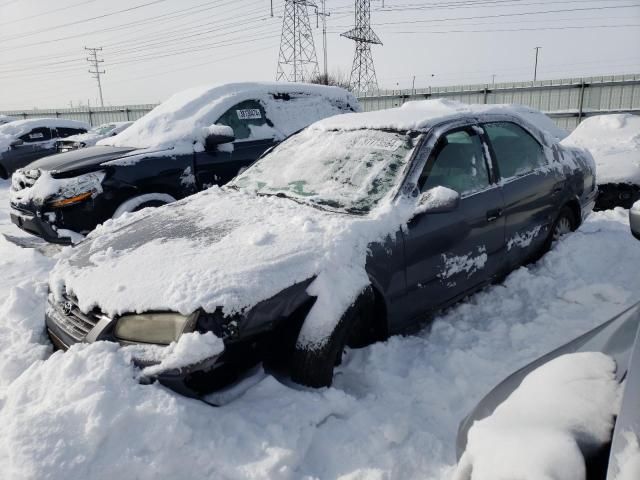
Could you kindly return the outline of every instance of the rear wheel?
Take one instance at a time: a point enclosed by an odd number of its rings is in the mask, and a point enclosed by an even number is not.
[[[316,388],[327,387],[331,385],[333,378],[333,371],[335,366],[341,363],[343,352],[355,329],[358,329],[371,318],[366,318],[371,310],[373,295],[371,288],[367,288],[358,298],[354,304],[345,312],[327,340],[320,347],[302,346],[296,345],[292,354],[291,367],[291,379],[297,383]]]

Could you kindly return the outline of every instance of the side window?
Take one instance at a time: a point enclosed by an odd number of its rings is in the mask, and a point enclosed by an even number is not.
[[[30,132],[18,137],[26,143],[31,143],[40,142],[44,141],[51,140],[52,137],[50,129],[45,127],[33,128]]]
[[[439,140],[421,175],[419,182],[422,192],[437,186],[443,186],[454,190],[462,195],[472,193],[487,188],[490,184],[487,166],[483,153],[482,141],[477,133],[469,129],[465,129],[449,133]]]
[[[268,128],[273,125],[267,118],[263,107],[258,101],[252,100],[247,100],[232,107],[219,118],[217,124],[226,125],[233,129],[236,139],[248,139],[254,136],[258,138],[265,138],[265,135],[260,135],[258,130]]]
[[[65,138],[69,136],[87,132],[83,129],[73,128],[65,128],[59,127],[55,130],[57,131],[56,138]]]
[[[497,122],[495,123],[486,123],[484,127],[496,157],[496,161],[502,178],[507,178],[514,177],[526,174],[546,164],[546,161],[543,149],[536,139],[518,125],[508,122]]]

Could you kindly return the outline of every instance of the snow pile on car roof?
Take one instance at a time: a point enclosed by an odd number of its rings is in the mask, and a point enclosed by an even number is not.
[[[0,125],[17,120],[17,118],[4,115],[0,115]]]
[[[259,100],[264,108],[267,116],[274,122],[274,128],[268,135],[282,139],[322,118],[348,111],[346,106],[351,106],[355,111],[359,110],[358,102],[352,94],[341,88],[298,83],[263,82],[265,83],[238,83],[222,85],[195,87],[178,93],[159,105],[119,135],[100,141],[98,145],[104,145],[146,148],[151,147],[184,148],[202,150],[204,145],[205,127],[215,124],[228,109],[242,101],[254,99]],[[296,108],[286,108],[285,96],[297,99]]]
[[[17,120],[0,126],[0,152],[8,150],[11,143],[18,137],[28,132],[34,128],[43,127],[55,128],[59,127],[64,128],[79,128],[88,130],[92,127],[87,123],[73,120],[54,118],[36,118],[38,119]]]
[[[618,183],[628,183],[640,185],[640,116],[629,114],[613,114],[590,117],[586,119],[579,124],[569,137],[563,140],[562,145],[583,148],[589,150],[595,160],[597,168],[597,184]]]
[[[507,480],[515,478],[523,480],[555,479],[570,480],[583,480],[586,474],[583,452],[595,452],[609,441],[615,418],[619,408],[618,395],[619,386],[615,376],[616,364],[612,358],[599,352],[583,352],[560,356],[541,366],[526,376],[519,387],[488,417],[474,423],[469,431],[467,448],[460,460],[454,480]]]
[[[513,115],[523,119],[536,127],[544,133],[550,136],[550,141],[557,141],[566,137],[569,133],[556,126],[552,120],[541,112],[527,106],[503,104],[488,105],[480,104],[467,104],[456,101],[441,99],[410,101],[397,108],[367,112],[362,114],[348,114],[337,117],[327,118],[315,123],[311,128],[318,129],[359,129],[364,128],[410,130],[418,130],[426,128],[445,120],[452,118],[492,113]]]

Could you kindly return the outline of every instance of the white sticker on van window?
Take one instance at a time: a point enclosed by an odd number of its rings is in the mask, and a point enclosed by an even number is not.
[[[37,139],[45,137],[43,133],[31,133],[30,135],[29,133],[29,138],[32,139]]]
[[[241,120],[249,120],[260,119],[262,118],[261,111],[258,109],[238,109],[240,110],[236,110],[238,118]]]

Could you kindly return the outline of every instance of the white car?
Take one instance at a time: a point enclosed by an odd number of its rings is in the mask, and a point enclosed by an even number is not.
[[[71,136],[57,142],[56,146],[59,153],[95,145],[98,141],[118,134],[133,124],[133,121],[127,121],[125,122],[112,122],[100,125],[84,133]]]

